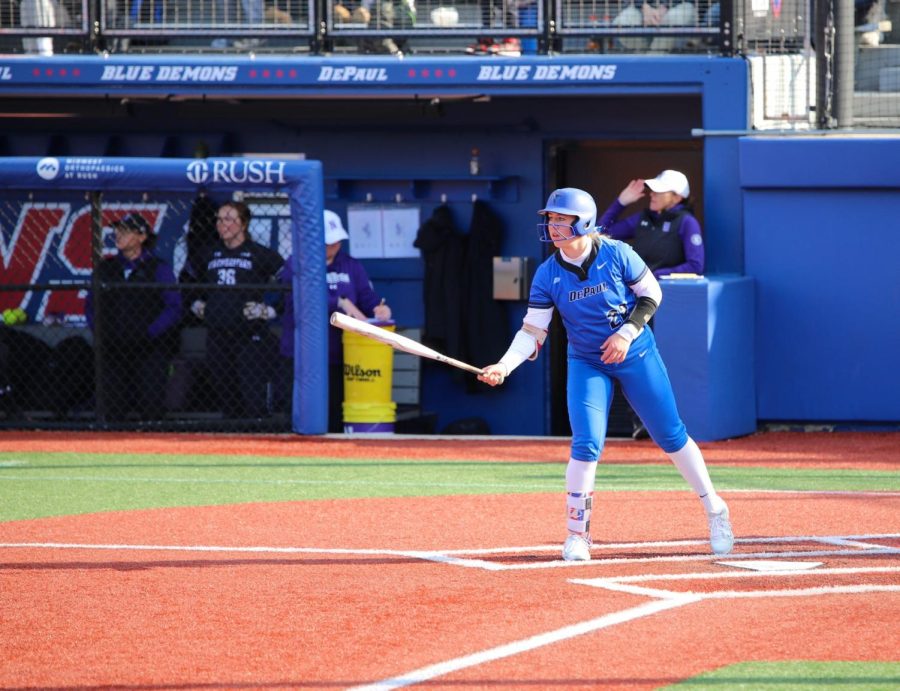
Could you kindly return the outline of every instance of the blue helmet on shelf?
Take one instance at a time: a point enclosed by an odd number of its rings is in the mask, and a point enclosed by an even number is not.
[[[593,197],[586,191],[575,188],[560,188],[551,193],[544,208],[537,213],[545,216],[551,212],[577,217],[571,227],[573,233],[572,237],[586,235],[598,230],[595,226],[597,210]],[[544,222],[538,224],[539,235],[541,242],[554,242],[549,232],[548,224]]]

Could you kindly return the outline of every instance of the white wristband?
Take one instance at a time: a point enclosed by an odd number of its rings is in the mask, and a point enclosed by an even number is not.
[[[625,323],[616,333],[626,339],[630,344],[635,339],[640,332],[638,330],[634,325],[630,323]]]
[[[508,350],[501,358],[499,362],[505,366],[510,374],[511,372],[534,354],[537,344],[535,337],[521,330],[516,333],[516,334]]]

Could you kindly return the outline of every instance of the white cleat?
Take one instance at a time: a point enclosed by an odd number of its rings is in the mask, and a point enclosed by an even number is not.
[[[734,537],[727,506],[721,512],[708,514],[708,518],[710,533],[710,542],[713,553],[717,555],[725,555],[732,551],[734,543]]]
[[[565,541],[562,550],[562,558],[566,561],[590,561],[591,557],[590,552],[590,539],[577,534],[570,534]]]

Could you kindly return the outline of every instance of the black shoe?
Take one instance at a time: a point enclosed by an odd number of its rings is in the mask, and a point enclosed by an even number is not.
[[[643,424],[636,424],[633,431],[632,435],[632,439],[637,440],[645,439],[649,439],[650,435]]]

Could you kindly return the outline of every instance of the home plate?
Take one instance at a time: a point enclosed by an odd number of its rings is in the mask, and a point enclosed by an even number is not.
[[[727,561],[715,562],[718,564],[727,566],[759,571],[799,571],[812,569],[821,566],[823,562],[780,561],[777,560],[748,560],[744,561]]]

